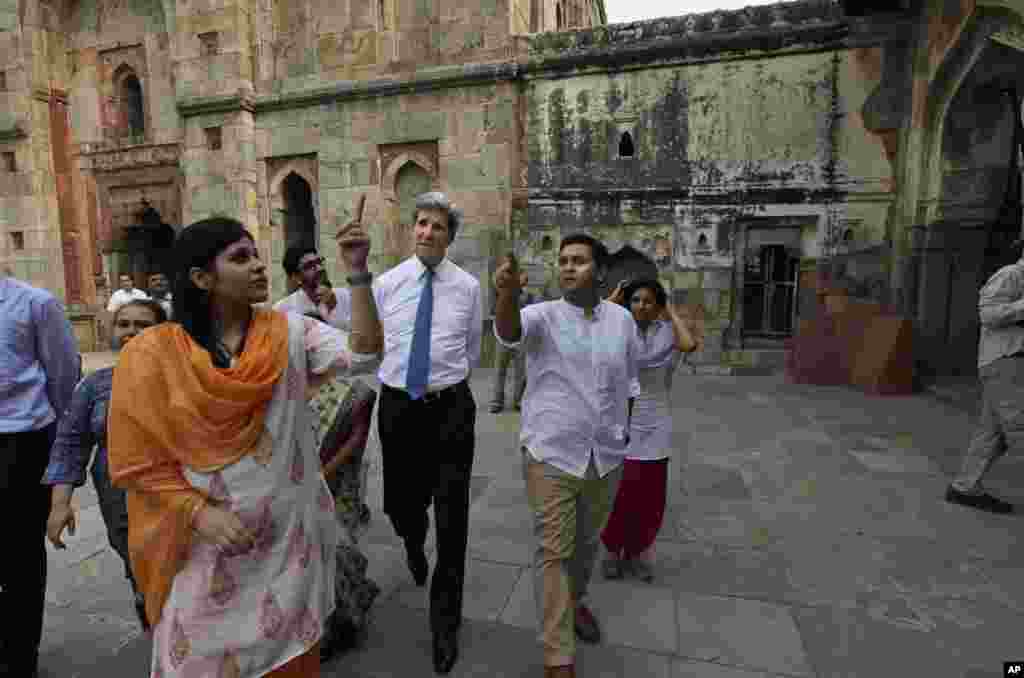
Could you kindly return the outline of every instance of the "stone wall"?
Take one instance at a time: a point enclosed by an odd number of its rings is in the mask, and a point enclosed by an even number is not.
[[[884,240],[885,215],[892,188],[890,167],[882,140],[864,129],[858,111],[879,77],[870,66],[880,53],[865,32],[860,40],[850,40],[832,3],[806,2],[757,9],[664,19],[566,34],[539,36],[532,41],[526,90],[529,202],[516,221],[515,243],[524,260],[536,266],[549,258],[561,235],[582,229],[603,238],[613,251],[628,244],[649,256],[676,302],[703,308],[706,318],[708,359],[716,359],[726,329],[738,329],[742,267],[736,249],[755,246],[754,229],[792,229],[802,259],[803,283],[813,282],[816,260],[835,250],[835,241],[843,235],[864,247]]]

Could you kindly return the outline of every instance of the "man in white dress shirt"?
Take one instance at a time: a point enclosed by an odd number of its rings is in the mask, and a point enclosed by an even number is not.
[[[381,386],[378,426],[382,450],[384,510],[405,545],[408,565],[418,586],[426,582],[429,566],[423,549],[429,526],[427,510],[433,503],[436,530],[437,558],[430,589],[430,618],[435,672],[448,674],[458,657],[457,632],[461,624],[463,586],[467,545],[470,480],[474,456],[476,406],[468,383],[471,369],[479,363],[483,328],[482,294],[478,280],[445,257],[459,227],[461,215],[440,192],[418,195],[414,215],[415,255],[384,273],[372,284],[373,312],[379,319],[384,342],[378,374]],[[360,228],[354,233],[348,226],[337,235],[354,295],[372,280],[366,266],[369,239]],[[354,330],[363,327],[353,320]]]
[[[136,299],[149,299],[148,295],[142,290],[135,288],[131,275],[122,273],[119,277],[119,282],[120,288],[114,292],[111,296],[107,306],[107,311],[114,314],[124,304]]]
[[[566,237],[560,245],[558,262],[563,298],[519,309],[519,278],[515,262],[507,262],[496,271],[497,303],[494,330],[500,344],[525,351],[527,370],[520,439],[527,496],[533,516],[536,541],[534,572],[545,678],[575,676],[576,635],[586,642],[598,642],[602,636],[596,619],[584,601],[597,553],[600,535],[613,504],[629,438],[629,411],[638,387],[635,321],[625,308],[600,299],[596,285],[606,272],[608,253],[602,243],[583,233]]]
[[[322,298],[319,289],[324,273],[324,260],[313,246],[293,245],[287,249],[283,258],[282,264],[289,281],[297,287],[291,294],[274,304],[273,309],[305,315],[315,313],[331,326],[348,331],[350,327],[351,310],[351,296],[348,288],[333,288],[333,299]]]
[[[163,308],[169,319],[173,316],[173,301],[168,279],[165,274],[159,272],[155,272],[150,274],[148,281],[148,294],[150,298],[158,303]]]

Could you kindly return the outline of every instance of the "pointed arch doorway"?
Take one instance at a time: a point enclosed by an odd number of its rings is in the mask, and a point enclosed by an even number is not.
[[[298,245],[317,248],[318,238],[317,207],[315,194],[308,181],[295,172],[290,172],[281,183],[281,196],[283,207],[285,248]]]

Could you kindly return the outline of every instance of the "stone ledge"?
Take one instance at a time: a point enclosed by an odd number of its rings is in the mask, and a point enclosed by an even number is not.
[[[820,51],[846,46],[850,32],[850,25],[844,21],[833,21],[825,23],[782,29],[753,29],[734,32],[720,32],[704,34],[688,34],[665,36],[631,44],[590,44],[568,46],[557,52],[550,52],[543,56],[531,56],[524,69],[526,79],[556,76],[567,70],[597,70],[663,61],[667,64],[697,63],[710,60],[722,60],[725,55],[731,53],[750,58],[768,53],[775,55],[792,52]]]
[[[313,88],[273,95],[262,95],[254,97],[254,105],[256,113],[350,100],[366,99],[372,97],[422,93],[437,90],[520,79],[520,66],[516,62],[506,61],[424,70],[409,80],[381,79],[365,81],[340,81],[324,87]]]

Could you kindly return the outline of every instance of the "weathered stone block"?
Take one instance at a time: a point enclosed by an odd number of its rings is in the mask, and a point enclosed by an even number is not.
[[[441,160],[441,173],[448,185],[454,189],[474,188],[490,184],[490,180],[484,175],[479,158],[454,157]]]

